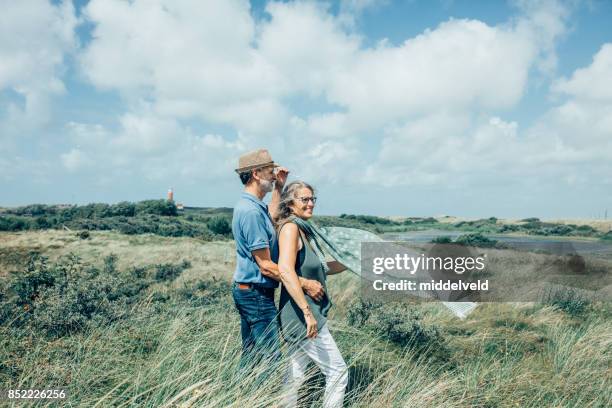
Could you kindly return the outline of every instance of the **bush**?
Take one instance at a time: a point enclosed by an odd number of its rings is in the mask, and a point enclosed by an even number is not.
[[[212,279],[214,280],[201,281],[194,285],[190,286],[186,286],[178,290],[178,295],[196,305],[201,306],[226,302],[222,298],[229,296],[231,292],[231,286],[228,282]]]
[[[228,235],[232,233],[232,229],[230,224],[226,217],[220,216],[214,216],[208,221],[207,226],[209,230],[216,234],[221,235]]]
[[[588,308],[590,304],[590,301],[584,297],[573,288],[553,288],[547,292],[544,298],[544,303],[563,311],[572,316],[578,316],[583,314]]]
[[[347,315],[347,323],[352,326],[359,328],[363,327],[369,319],[373,311],[381,306],[381,304],[361,299],[352,303],[348,310]]]
[[[548,233],[552,235],[560,235],[562,236],[571,234],[574,230],[571,226],[565,225],[556,225],[548,230]]]
[[[512,224],[505,224],[507,225],[502,225],[500,229],[499,228],[499,232],[503,233],[508,232],[515,232],[520,230],[520,228],[518,225]]]
[[[454,243],[461,245],[478,247],[491,248],[496,246],[497,241],[488,238],[480,233],[476,233],[472,234],[467,234],[459,236]]]
[[[347,323],[357,328],[363,328],[372,331],[383,338],[401,347],[411,348],[418,352],[415,356],[424,355],[438,362],[446,362],[450,357],[450,352],[439,329],[434,326],[426,326],[422,321],[422,316],[407,305],[399,304],[383,304],[359,299],[351,304],[347,316]]]
[[[439,331],[436,327],[427,327],[422,324],[421,320],[421,316],[414,312],[407,314],[405,312],[394,309],[378,309],[375,314],[375,321],[374,326],[377,332],[382,334],[392,342],[403,347],[411,347],[420,350],[428,348],[434,348],[443,347],[442,337]]]
[[[183,261],[182,263],[177,265],[171,264],[159,264],[155,266],[156,271],[154,276],[156,281],[166,281],[173,280],[179,276],[184,270],[191,267],[190,261]]]
[[[96,326],[107,324],[119,318],[127,312],[127,304],[129,299],[116,290],[122,286],[121,278],[108,274],[100,274],[96,268],[90,268],[80,273],[78,282],[67,283],[63,285],[56,285],[46,288],[41,293],[40,299],[36,303],[32,313],[32,324],[35,328],[44,332],[50,337],[59,337],[80,331],[85,328],[91,323]]]
[[[440,237],[436,237],[430,241],[432,242],[430,243],[439,244],[447,244],[452,243],[452,238],[449,236],[438,236]]]
[[[20,231],[27,230],[31,228],[31,224],[30,219],[22,217],[16,216],[6,215],[2,215],[4,216],[0,216],[0,231]]]
[[[32,253],[27,263],[25,271],[14,272],[11,287],[11,289],[17,295],[16,303],[20,306],[28,305],[35,301],[39,296],[41,290],[55,284],[56,276],[48,267],[48,258],[36,253]]]
[[[113,205],[110,208],[110,213],[114,216],[118,216],[133,217],[136,213],[136,205],[129,202],[124,201]]]
[[[35,253],[30,256],[25,270],[13,273],[9,283],[10,293],[0,292],[0,322],[11,321],[12,325],[17,327],[26,326],[52,338],[59,337],[77,332],[89,327],[103,325],[124,317],[131,309],[131,305],[142,299],[141,294],[156,280],[166,280],[173,279],[185,269],[192,266],[186,261],[176,265],[170,264],[156,265],[154,275],[155,280],[149,274],[150,267],[133,268],[127,271],[121,271],[117,269],[118,259],[114,254],[104,258],[102,268],[82,264],[79,258],[73,255],[61,259],[53,265],[49,265],[46,258]]]
[[[142,201],[136,204],[136,214],[149,214],[165,216],[178,216],[178,211],[176,205],[171,201],[161,199],[159,200],[148,200]]]
[[[42,204],[33,204],[29,205],[5,210],[9,214],[24,216],[35,216],[52,215],[56,213],[56,207]]]

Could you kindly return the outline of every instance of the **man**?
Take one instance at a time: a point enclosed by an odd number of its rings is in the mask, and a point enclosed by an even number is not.
[[[236,244],[237,260],[232,292],[236,307],[241,317],[241,329],[243,352],[240,363],[242,367],[259,362],[263,358],[277,359],[280,355],[280,345],[277,321],[277,309],[274,303],[274,291],[281,279],[277,264],[278,256],[278,248],[274,221],[282,189],[289,173],[287,169],[275,163],[266,149],[260,149],[240,156],[237,171],[245,188],[240,199],[234,208],[232,224],[232,230]],[[306,294],[317,300],[323,297],[323,286],[317,281],[300,278],[300,283]],[[268,207],[262,200],[268,192],[272,192],[272,198]]]

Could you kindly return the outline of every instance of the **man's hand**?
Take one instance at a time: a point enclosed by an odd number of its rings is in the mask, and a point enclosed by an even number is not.
[[[315,280],[307,279],[300,277],[300,281],[303,291],[309,296],[316,301],[321,301],[324,295],[324,291],[323,287],[321,283]]]
[[[277,167],[275,170],[276,176],[276,180],[275,187],[280,190],[283,188],[288,177],[289,171],[287,168],[283,167]]]

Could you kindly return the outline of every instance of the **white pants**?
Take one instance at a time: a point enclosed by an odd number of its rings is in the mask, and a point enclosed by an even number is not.
[[[315,339],[303,339],[291,352],[288,373],[283,392],[285,396],[284,406],[293,407],[297,406],[298,390],[305,379],[306,369],[309,361],[314,362],[325,376],[326,384],[323,407],[330,408],[338,408],[342,407],[346,387],[348,383],[348,369],[332,336],[325,324]]]

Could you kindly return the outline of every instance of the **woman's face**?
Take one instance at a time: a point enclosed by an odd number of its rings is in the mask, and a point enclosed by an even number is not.
[[[293,204],[291,206],[293,213],[298,217],[307,220],[312,217],[316,198],[313,193],[309,188],[305,187],[298,189],[293,200]]]

